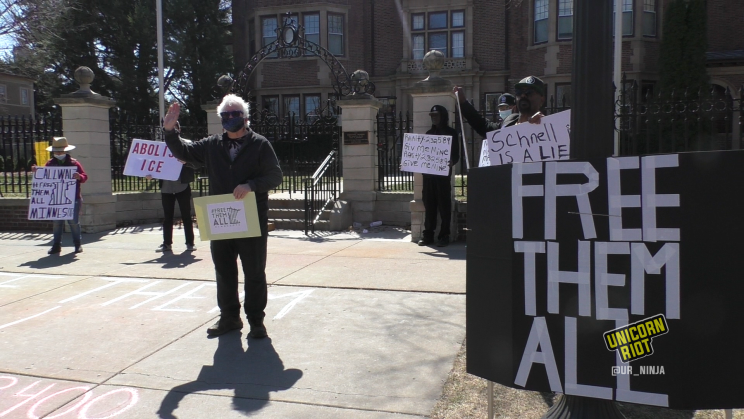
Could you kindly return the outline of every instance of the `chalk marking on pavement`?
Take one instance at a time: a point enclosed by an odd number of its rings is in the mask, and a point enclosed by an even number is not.
[[[145,293],[141,293],[141,291],[155,285],[163,281],[156,281],[154,282],[146,285],[136,290],[102,304],[102,306],[106,306],[128,297],[132,295],[142,294],[146,294]],[[151,295],[153,294],[148,294]]]
[[[13,322],[4,325],[0,325],[0,329],[1,329],[29,320],[47,313],[61,307],[62,306],[59,306],[52,308],[41,313]]]
[[[167,302],[166,303],[152,309],[152,310],[163,311],[189,312],[194,312],[194,310],[183,309],[171,308],[163,308],[182,299],[202,299],[206,297],[200,296],[192,296],[190,295],[207,286],[215,286],[216,284],[205,283],[207,284],[202,284],[190,291]]]
[[[137,293],[140,295],[149,295],[153,296],[153,297],[135,305],[129,308],[134,309],[145,304],[164,296],[172,293],[191,284],[192,283],[188,282],[177,286],[177,287],[165,292],[149,292]],[[145,287],[140,288],[144,289]]]
[[[77,295],[63,300],[58,303],[61,304],[80,298],[97,291],[105,289],[120,283],[131,282],[146,282],[150,281],[145,279],[127,278],[100,278],[105,280],[112,281],[111,283],[97,288]]]
[[[273,319],[280,319],[284,317],[295,305],[303,299],[310,295],[314,290],[310,288],[310,290],[301,291],[280,295],[277,296],[273,295],[269,295],[267,299],[274,299],[288,297],[298,295],[298,297],[294,299],[282,308],[279,313],[275,315]]]
[[[58,279],[65,278],[65,276],[55,275],[50,275],[28,274],[20,274],[21,276],[4,282],[0,282],[0,288],[17,288],[17,286],[9,285],[4,285],[24,279],[29,278],[41,278]],[[0,272],[0,276],[13,276],[20,275],[17,273],[10,273]]]

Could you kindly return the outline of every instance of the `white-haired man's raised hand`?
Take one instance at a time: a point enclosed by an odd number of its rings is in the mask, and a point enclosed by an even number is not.
[[[164,118],[163,123],[163,129],[167,131],[172,131],[175,127],[179,117],[180,113],[180,105],[177,103],[173,103],[169,108]]]

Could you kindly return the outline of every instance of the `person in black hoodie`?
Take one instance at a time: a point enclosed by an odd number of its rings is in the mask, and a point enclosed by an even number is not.
[[[449,164],[450,168],[447,176],[423,174],[423,201],[425,209],[425,218],[423,234],[418,244],[422,246],[434,243],[434,235],[436,228],[438,213],[441,219],[440,231],[436,245],[441,248],[449,244],[451,213],[451,188],[450,179],[452,172],[452,168],[460,159],[460,146],[457,131],[448,125],[449,116],[446,107],[439,105],[434,105],[429,112],[432,122],[432,128],[425,134],[451,136],[452,140]]]
[[[211,336],[217,336],[243,327],[240,315],[237,256],[240,258],[245,278],[245,299],[244,308],[250,328],[249,337],[258,339],[268,337],[264,322],[267,299],[267,285],[265,272],[267,249],[268,225],[268,192],[282,183],[282,172],[273,148],[266,138],[249,129],[248,104],[237,95],[227,94],[217,108],[225,132],[221,135],[215,135],[190,143],[181,139],[175,129],[180,111],[178,103],[171,105],[164,119],[163,125],[165,141],[174,157],[189,163],[207,166],[210,195],[231,194],[238,200],[243,199],[251,191],[255,192],[261,236],[248,238],[211,240],[210,247],[216,274],[217,300],[221,313],[219,320],[206,331]]]
[[[505,118],[494,121],[489,121],[482,117],[478,112],[466,99],[462,87],[458,86],[453,86],[453,92],[458,99],[463,117],[479,135],[485,138],[487,132],[494,131],[499,129],[526,122],[539,124],[543,115],[541,110],[545,104],[546,86],[542,80],[534,76],[528,76],[519,81],[515,86],[516,105],[518,113],[512,113]],[[501,97],[498,102],[501,103]]]

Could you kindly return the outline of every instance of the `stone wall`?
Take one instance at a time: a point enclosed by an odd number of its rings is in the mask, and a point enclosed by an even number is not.
[[[116,226],[118,227],[162,222],[164,216],[161,201],[161,193],[143,192],[114,194],[116,211]],[[29,200],[25,198],[2,198],[0,202],[0,231],[42,231],[51,232],[53,223],[46,221],[27,221],[28,206]],[[175,208],[175,221],[180,220],[180,212],[177,202]],[[191,191],[194,198],[199,196],[198,191]],[[85,206],[85,197],[83,197],[83,211]]]

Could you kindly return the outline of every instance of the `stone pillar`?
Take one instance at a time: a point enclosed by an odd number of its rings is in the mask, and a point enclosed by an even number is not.
[[[377,161],[376,117],[382,103],[373,97],[364,95],[357,95],[337,101],[342,110],[342,137],[340,143],[343,166],[343,192],[339,199],[350,202],[353,222],[368,223],[373,221],[376,199]]]
[[[444,106],[449,112],[449,121],[451,125],[455,119],[456,103],[452,91],[452,83],[438,76],[439,71],[442,67],[444,59],[439,51],[431,51],[424,56],[424,67],[428,69],[430,75],[424,80],[418,82],[409,90],[413,103],[413,133],[424,133],[433,127],[429,113],[434,104]],[[424,226],[424,215],[425,211],[422,199],[423,178],[421,174],[415,173],[414,178],[414,200],[410,202],[411,218],[411,239],[415,242],[421,239]],[[452,216],[450,222],[450,240],[455,240],[457,232],[454,210],[454,186],[451,193]]]
[[[208,135],[221,135],[223,131],[220,118],[217,114],[217,107],[220,103],[211,101],[201,107],[206,111],[207,115],[207,121]]]
[[[81,163],[88,176],[87,182],[81,186],[83,201],[80,216],[80,222],[83,232],[92,233],[116,229],[116,200],[112,193],[109,109],[117,104],[114,100],[91,91],[90,86],[95,74],[87,67],[79,67],[75,72],[75,79],[80,86],[79,90],[71,94],[66,94],[54,100],[62,109],[63,127],[63,134],[76,148],[69,153]]]

